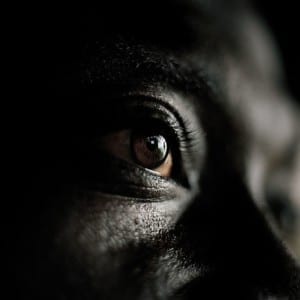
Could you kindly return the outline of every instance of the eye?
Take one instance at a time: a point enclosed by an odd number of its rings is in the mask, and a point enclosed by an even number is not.
[[[90,149],[86,156],[87,164],[91,169],[87,174],[94,174],[100,183],[110,182],[112,184],[132,186],[150,186],[151,188],[159,182],[177,185],[187,188],[191,188],[191,184],[197,184],[198,174],[204,160],[205,143],[202,129],[199,123],[198,118],[190,109],[186,108],[186,102],[181,101],[181,97],[174,98],[174,103],[170,104],[168,96],[156,98],[150,96],[131,95],[107,101],[104,117],[100,119],[96,109],[97,115],[93,118],[88,135],[87,143],[82,143],[85,149]]]
[[[143,130],[121,130],[116,132],[108,134],[101,139],[101,147],[108,153],[116,157],[139,165],[145,168],[155,171],[161,176],[170,177],[172,172],[173,163],[172,154],[170,150],[170,143],[165,135],[159,132]]]
[[[135,133],[131,135],[131,146],[132,152],[135,162],[146,168],[151,169],[157,171],[160,175],[165,176],[170,176],[172,168],[172,156],[169,151],[169,147],[167,139],[163,135],[159,134]]]

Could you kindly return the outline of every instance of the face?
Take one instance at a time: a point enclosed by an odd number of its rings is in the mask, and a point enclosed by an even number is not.
[[[104,5],[98,9],[57,15],[57,23],[53,24],[52,17],[45,16],[42,39],[36,60],[42,59],[43,64],[35,63],[33,71],[37,86],[31,101],[27,102],[18,121],[21,125],[21,142],[27,146],[21,158],[22,195],[19,199],[16,213],[17,229],[13,229],[17,247],[14,262],[18,292],[33,299],[189,299],[202,298],[219,299],[225,295],[233,299],[286,299],[298,299],[300,279],[295,257],[299,256],[297,224],[298,192],[297,150],[299,139],[299,112],[283,90],[280,67],[268,34],[247,6],[217,0],[215,4],[173,1],[162,3],[150,2],[128,4]]]

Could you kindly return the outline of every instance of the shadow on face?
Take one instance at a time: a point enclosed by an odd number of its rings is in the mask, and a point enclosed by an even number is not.
[[[297,259],[299,252],[299,109],[291,102],[282,82],[281,68],[269,34],[246,3],[233,1],[153,1],[122,3],[116,2],[95,8],[44,9],[27,24],[30,34],[23,38],[29,46],[24,50],[26,66],[22,92],[29,96],[29,100],[19,101],[15,119],[18,126],[18,148],[16,181],[21,192],[13,202],[17,220],[11,228],[13,239],[13,269],[18,299],[192,299],[219,299],[227,295],[231,299],[298,299],[300,281]]]

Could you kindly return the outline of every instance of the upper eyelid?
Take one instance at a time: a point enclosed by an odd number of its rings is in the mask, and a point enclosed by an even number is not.
[[[177,118],[181,124],[185,123],[179,111],[180,109],[176,104],[177,101],[180,101],[176,94],[177,93],[173,93],[167,92],[165,93],[159,89],[157,91],[154,86],[154,88],[146,89],[143,91],[131,91],[122,95],[122,97],[129,97],[133,99],[134,98],[138,99],[138,98],[150,101],[159,104],[167,109]]]
[[[137,117],[139,113],[130,112],[130,106],[135,107],[149,107],[149,112],[159,111],[163,113],[162,121],[171,121],[163,123],[171,129],[177,128],[177,131],[173,130],[173,135],[176,139],[181,152],[188,149],[188,153],[200,151],[201,161],[206,151],[206,136],[202,122],[199,118],[198,108],[188,98],[178,92],[171,90],[164,90],[156,86],[151,86],[146,88],[138,88],[124,89],[117,93],[114,89],[102,95],[95,91],[91,94],[87,92],[85,100],[87,104],[86,109],[82,112],[87,114],[85,118],[88,121],[81,131],[85,130],[87,136],[94,137],[122,128],[126,125],[132,125],[134,121],[138,121]],[[130,118],[132,118],[132,122],[130,124]],[[178,143],[183,141],[185,143]]]
[[[132,100],[136,99],[138,104],[138,100],[144,100],[144,104],[152,102],[159,105],[164,108],[175,117],[177,121],[184,130],[188,131],[189,125],[193,123],[194,127],[198,127],[201,131],[201,127],[195,112],[196,108],[193,104],[188,101],[180,100],[180,98],[185,98],[185,96],[181,96],[174,92],[163,92],[159,89],[155,93],[151,88],[148,92],[146,88],[144,92],[138,91],[131,91],[127,93],[122,94],[122,98],[126,99],[130,99]],[[177,104],[178,101],[181,104]]]
[[[118,129],[113,131],[127,128],[133,130],[140,130],[140,129],[149,131],[160,132],[168,138],[170,145],[173,149],[173,150],[181,152],[181,150],[185,148],[186,141],[183,128],[183,125],[179,123],[178,117],[175,117],[173,113],[163,103],[159,103],[156,99],[149,99],[148,96],[146,102],[141,101],[141,97],[134,99],[136,97],[130,97],[130,100],[122,99],[124,106],[127,110],[129,107],[129,111],[127,114],[122,105],[120,112],[122,113],[122,117],[118,118]]]
[[[195,146],[198,146],[197,142],[205,140],[205,133],[201,124],[201,120],[199,120],[199,114],[196,113],[197,109],[196,105],[192,103],[191,99],[187,99],[188,97],[175,92],[169,91],[165,92],[160,89],[158,93],[151,90],[149,91],[145,90],[144,92],[131,92],[125,95],[132,97],[139,98],[143,97],[147,101],[145,102],[151,101],[160,105],[166,109],[176,120],[182,130],[188,144],[196,142]],[[202,142],[202,148],[204,145]]]
[[[140,94],[131,94],[129,95],[124,95],[117,100],[113,100],[113,102],[118,101],[121,103],[124,103],[125,108],[131,107],[135,110],[142,109],[149,109],[152,114],[149,118],[154,120],[155,114],[162,114],[158,121],[162,121],[168,128],[172,129],[174,135],[181,150],[189,147],[187,147],[192,141],[197,139],[202,132],[200,127],[197,122],[193,122],[184,118],[180,112],[170,103],[163,98]],[[138,120],[138,117],[133,116],[133,120]],[[193,138],[193,135],[195,132],[197,133]]]

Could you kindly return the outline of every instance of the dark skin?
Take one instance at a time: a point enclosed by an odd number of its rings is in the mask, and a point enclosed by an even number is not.
[[[284,158],[297,141],[299,131],[297,109],[292,107],[282,87],[280,71],[273,53],[273,46],[263,28],[247,7],[231,2],[216,1],[215,4],[166,1],[162,2],[104,5],[99,8],[56,13],[54,23],[51,11],[41,15],[42,36],[29,78],[34,78],[35,88],[30,101],[20,107],[20,144],[28,145],[21,154],[19,170],[22,194],[19,198],[16,212],[17,226],[11,229],[16,243],[14,257],[15,289],[18,299],[267,299],[299,299],[300,277],[296,261],[297,252],[289,241],[285,245],[280,225],[270,208],[265,216],[265,207],[269,207],[266,186],[273,186],[269,180],[284,163]],[[150,162],[141,155],[141,136],[162,136],[167,145],[169,160],[154,157]],[[285,122],[286,131],[282,132],[272,118]],[[260,161],[261,169],[254,168]],[[151,159],[148,151],[144,157]]]

